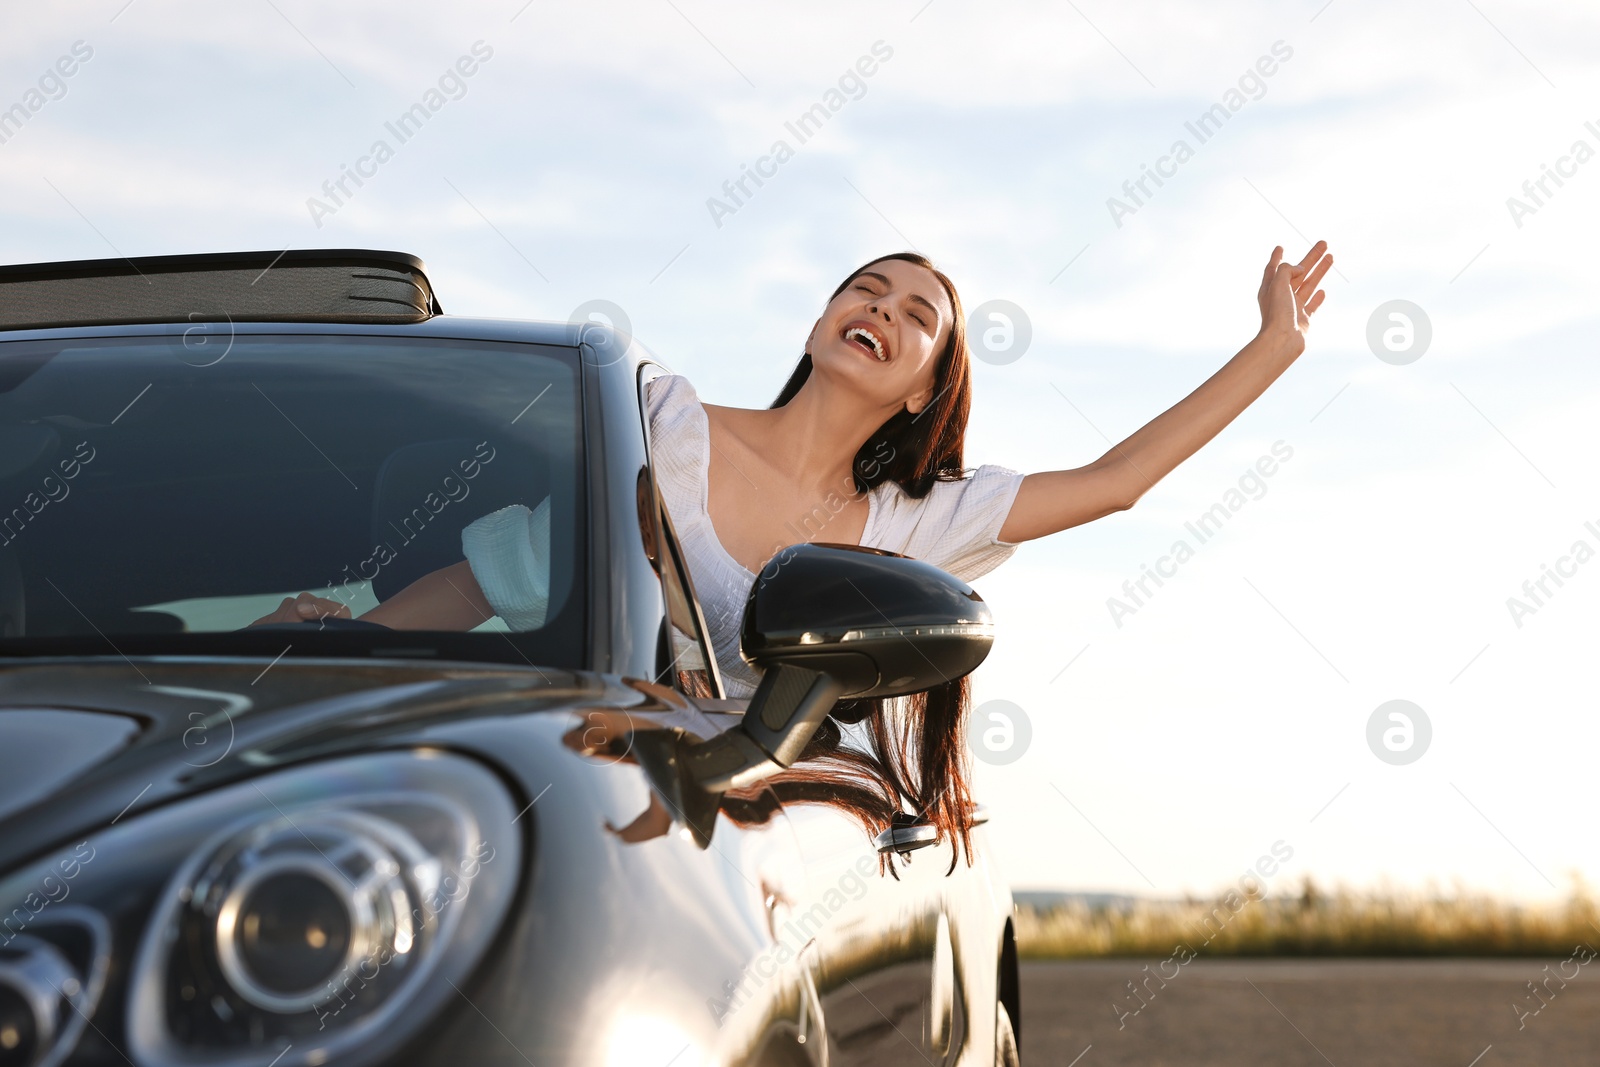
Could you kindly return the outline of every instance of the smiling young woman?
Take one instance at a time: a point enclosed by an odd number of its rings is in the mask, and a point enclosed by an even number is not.
[[[765,410],[703,405],[686,378],[668,374],[650,384],[651,420],[661,457],[659,477],[693,574],[723,678],[733,696],[748,696],[759,681],[737,652],[739,626],[751,583],[781,562],[780,550],[799,539],[858,544],[926,559],[970,583],[1011,557],[1018,544],[1122,511],[1236,417],[1303,352],[1310,316],[1326,298],[1317,286],[1333,262],[1321,241],[1297,265],[1282,262],[1282,247],[1273,250],[1258,291],[1262,330],[1216,374],[1168,411],[1084,468],[1025,474],[991,463],[966,474],[963,443],[971,405],[970,363],[960,298],[951,280],[920,254],[900,253],[874,259],[850,274],[831,296],[809,333],[805,351],[774,403]],[[770,781],[782,797],[847,802],[871,825],[885,826],[894,812],[909,807],[969,853],[970,810],[965,741],[970,689],[966,677],[929,692],[895,700],[844,702],[825,723],[794,770]],[[872,752],[844,745],[840,723],[862,722]]]
[[[702,404],[687,378],[665,373],[647,387],[654,464],[701,603],[710,640],[730,697],[749,697],[759,680],[739,654],[739,623],[751,588],[765,569],[782,565],[781,549],[802,540],[863,545],[924,559],[970,582],[1007,560],[1019,544],[1124,510],[1230,423],[1303,353],[1311,317],[1326,297],[1317,287],[1333,262],[1320,240],[1298,264],[1286,263],[1275,247],[1257,290],[1262,329],[1234,357],[1185,398],[1085,467],[1025,474],[994,464],[964,468],[964,440],[971,404],[970,362],[961,300],[949,278],[916,252],[880,256],[853,272],[834,291],[808,335],[804,353],[771,407],[757,410]],[[926,693],[887,701],[844,701],[817,733],[800,765],[770,781],[783,797],[843,803],[878,828],[906,807],[934,825],[970,859],[971,809],[965,743],[969,693],[966,677]],[[517,600],[530,583],[506,569],[540,538],[525,507],[523,522],[509,522],[508,509],[479,519],[462,532],[465,561],[421,578],[361,618],[397,628],[469,628],[495,613],[507,619],[543,617],[544,604]],[[302,594],[260,621],[297,621],[350,613],[343,604]],[[840,723],[862,723],[871,752],[845,745]]]

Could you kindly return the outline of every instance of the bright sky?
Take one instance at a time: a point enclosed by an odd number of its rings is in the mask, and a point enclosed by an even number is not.
[[[998,298],[1024,309],[1033,340],[1011,363],[978,363],[967,460],[1033,471],[1084,465],[1196,387],[1255,333],[1260,269],[1278,242],[1295,258],[1324,237],[1338,260],[1306,354],[1250,410],[1128,512],[1033,543],[978,583],[1001,634],[975,681],[978,702],[1010,701],[1028,716],[1032,741],[1007,767],[978,766],[1000,862],[1015,884],[1164,894],[1221,889],[1280,841],[1294,852],[1269,887],[1311,876],[1353,886],[1466,887],[1533,899],[1565,893],[1574,871],[1600,877],[1592,820],[1600,496],[1593,473],[1600,380],[1593,359],[1600,262],[1577,236],[1595,234],[1600,198],[1600,14],[1579,4],[1478,0],[1047,4],[903,0],[786,7],[679,0],[610,4],[131,0],[17,6],[0,41],[0,110],[20,103],[27,118],[0,122],[0,262],[322,245],[405,249],[423,257],[450,313],[560,319],[593,298],[624,307],[637,336],[715,403],[765,407],[780,386],[829,291],[860,260],[912,245],[954,275],[969,309]],[[1392,766],[1368,748],[1368,719],[1397,698],[1422,708],[1433,736],[1420,759]],[[1380,361],[1367,342],[1369,317],[1393,299],[1421,307],[1433,339],[1413,363]],[[1115,619],[1107,601],[1184,539],[1194,550],[1134,612]],[[1203,545],[1184,526],[1218,503],[1230,517]],[[803,141],[786,127],[817,104],[836,106]],[[1186,126],[1218,103],[1230,116],[1203,141]],[[403,139],[387,128],[417,103],[434,109]],[[1521,589],[1548,566],[1569,572],[1532,601]],[[722,190],[748,167],[770,175],[733,200]],[[1228,493],[1280,441],[1274,473]],[[1150,166],[1168,175],[1133,199],[1122,191]],[[1512,618],[1513,595],[1537,610]]]

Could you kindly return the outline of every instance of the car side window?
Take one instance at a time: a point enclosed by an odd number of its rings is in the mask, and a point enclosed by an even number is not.
[[[667,609],[658,657],[658,682],[672,675],[672,684],[690,698],[722,699],[724,691],[705,622],[694,593],[692,580],[668,510],[650,467],[640,471],[638,490],[640,522],[646,553],[660,575]],[[647,441],[650,445],[647,394],[647,383],[663,371],[647,363],[640,370],[639,394]]]

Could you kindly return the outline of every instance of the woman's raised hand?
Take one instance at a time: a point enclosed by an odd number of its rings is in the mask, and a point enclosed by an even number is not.
[[[1333,256],[1324,254],[1328,243],[1319,240],[1298,264],[1283,262],[1283,246],[1276,247],[1265,269],[1258,297],[1262,318],[1261,334],[1287,345],[1296,357],[1304,350],[1311,316],[1323,303],[1326,293],[1316,288],[1333,264]]]
[[[352,618],[349,606],[338,601],[302,592],[296,597],[285,597],[275,611],[254,621],[249,626],[273,623],[316,622],[328,617],[341,618]]]

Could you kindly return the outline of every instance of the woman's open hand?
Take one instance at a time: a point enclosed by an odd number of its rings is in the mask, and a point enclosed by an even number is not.
[[[1290,352],[1297,357],[1304,350],[1311,316],[1323,303],[1326,293],[1316,288],[1333,263],[1333,256],[1324,254],[1328,243],[1319,240],[1298,264],[1284,263],[1282,246],[1276,247],[1265,269],[1258,297],[1262,318],[1261,334],[1287,346]]]
[[[351,611],[347,605],[337,601],[303,592],[296,597],[285,597],[275,611],[252,622],[251,626],[272,623],[317,622],[325,618],[351,618]]]

